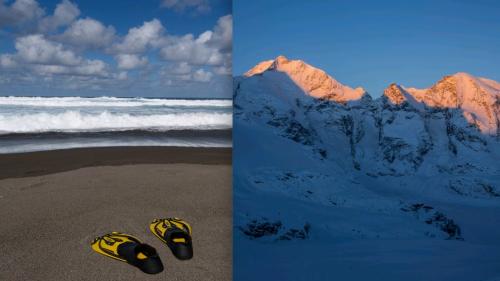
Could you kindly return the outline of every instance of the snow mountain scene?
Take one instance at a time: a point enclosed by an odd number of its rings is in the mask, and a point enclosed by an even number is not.
[[[394,84],[388,85],[381,97],[373,98],[362,88],[352,88],[337,81],[330,75],[302,61],[280,57],[259,63],[243,75],[234,78],[234,216],[235,231],[235,279],[242,280],[429,280],[500,281],[500,83],[465,73],[447,75],[425,90]]]

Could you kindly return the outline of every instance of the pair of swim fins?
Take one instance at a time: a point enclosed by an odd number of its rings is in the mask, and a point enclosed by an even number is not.
[[[149,274],[154,274],[162,272],[164,268],[160,258],[156,250],[151,246],[142,242],[134,236],[118,232],[112,232],[112,233],[101,236],[94,239],[91,244],[92,249],[98,253],[117,260],[122,261],[137,267],[142,271]],[[192,233],[191,226],[186,222],[177,218],[168,218],[166,219],[155,219],[149,226],[151,232],[169,247],[174,256],[181,260],[187,260],[193,258]]]

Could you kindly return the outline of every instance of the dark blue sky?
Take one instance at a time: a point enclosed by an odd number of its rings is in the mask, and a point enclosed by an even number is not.
[[[385,87],[394,82],[407,86],[428,87],[445,75],[462,71],[500,81],[500,1],[489,0],[467,1],[463,0],[375,1],[327,1],[321,0],[299,1],[277,0],[273,1],[255,0],[253,1],[235,1],[233,6],[234,24],[234,54],[233,69],[235,75],[240,75],[260,61],[270,59],[282,54],[292,59],[301,59],[324,70],[341,82],[353,87],[362,86],[374,96],[379,96]]]
[[[231,97],[231,57],[232,31],[231,0],[108,0],[104,1],[90,0],[0,0],[0,95],[129,96],[174,97]]]

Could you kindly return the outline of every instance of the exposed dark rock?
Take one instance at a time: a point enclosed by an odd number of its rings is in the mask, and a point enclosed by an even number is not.
[[[244,226],[239,228],[245,235],[251,239],[259,239],[261,238],[279,236],[273,241],[296,240],[304,240],[309,238],[311,227],[310,223],[305,223],[301,229],[293,228],[285,228],[280,220],[274,221],[270,221],[266,218],[262,218],[258,220],[255,219],[251,221]]]
[[[446,239],[464,240],[461,234],[461,230],[458,224],[457,224],[451,219],[447,217],[441,212],[435,210],[434,207],[421,203],[415,203],[403,207],[400,209],[404,212],[412,213],[417,219],[422,220],[427,224],[435,226],[447,235]]]
[[[243,227],[238,228],[247,236],[252,239],[263,238],[261,237],[277,235],[279,230],[281,229],[282,225],[281,221],[271,222],[264,218],[260,220],[253,220]]]
[[[291,240],[295,239],[304,240],[308,238],[309,236],[310,229],[311,227],[309,223],[306,223],[303,228],[304,229],[298,229],[292,228],[288,229],[285,233],[278,238],[278,240]]]

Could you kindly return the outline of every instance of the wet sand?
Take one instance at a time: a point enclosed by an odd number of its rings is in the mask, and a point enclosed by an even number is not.
[[[112,166],[132,164],[161,164],[178,163],[201,164],[220,164],[231,165],[231,148],[215,148],[167,147],[100,147],[98,148],[84,148],[9,154],[0,154],[0,179],[18,177],[45,175],[58,172],[74,170],[80,168],[98,166]]]
[[[150,148],[97,148],[0,155],[0,214],[2,218],[0,233],[0,280],[232,280],[232,232],[231,150],[227,149]],[[90,243],[93,238],[112,231],[119,231],[134,235],[157,249],[165,267],[162,273],[155,275],[146,275],[133,266],[101,256],[91,250]],[[148,224],[154,217],[182,217],[193,225],[194,257],[191,261],[179,261],[170,252],[168,248],[149,232]]]

